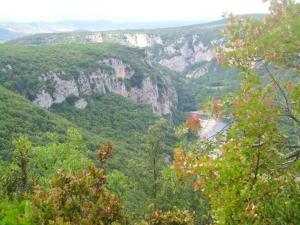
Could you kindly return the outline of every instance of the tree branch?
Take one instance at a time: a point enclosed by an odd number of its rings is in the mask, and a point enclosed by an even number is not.
[[[300,155],[300,150],[296,150],[292,152],[291,152],[284,156],[286,158],[284,159],[289,159],[295,157],[297,161]],[[300,148],[298,145],[297,148]]]
[[[226,130],[230,125],[231,124],[234,122],[229,122],[229,123],[225,125],[222,129],[213,135],[212,135],[205,139],[210,140],[213,138],[214,138],[219,134],[225,131],[226,131]]]
[[[300,124],[300,120],[293,115],[292,110],[291,104],[287,95],[284,89],[283,89],[279,83],[275,78],[272,73],[269,69],[267,64],[264,64],[265,70],[266,70],[268,75],[269,75],[276,86],[283,97],[285,101],[286,109],[287,116],[294,120],[296,122]]]

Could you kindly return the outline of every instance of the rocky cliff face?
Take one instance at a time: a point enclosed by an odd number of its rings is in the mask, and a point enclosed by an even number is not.
[[[43,44],[64,42],[65,43],[100,43],[107,42],[120,44],[133,47],[144,48],[149,60],[159,63],[178,73],[182,73],[184,76],[195,73],[199,74],[197,64],[208,63],[215,59],[214,45],[219,43],[220,39],[218,35],[220,30],[226,23],[216,23],[199,25],[176,28],[163,29],[139,31],[112,31],[100,32],[78,33],[54,34],[43,36],[38,35],[31,38],[16,40],[15,43],[24,44]],[[206,74],[203,69],[200,73],[204,75]]]
[[[121,44],[129,45],[130,46],[143,48],[146,47],[150,47],[154,45],[155,44],[163,44],[162,40],[159,36],[142,33],[134,33],[136,34],[125,33],[123,37],[120,41]]]
[[[68,41],[91,43],[114,42],[133,47],[146,48],[146,52],[150,60],[152,60],[161,64],[176,72],[183,72],[187,68],[192,65],[203,62],[209,62],[215,58],[215,54],[213,45],[217,40],[212,40],[206,44],[202,41],[203,36],[199,34],[182,35],[172,40],[163,37],[158,34],[140,33],[124,33],[120,34],[95,32],[97,33],[92,33],[85,36],[80,35],[80,36],[75,35],[68,38]]]
[[[55,103],[61,103],[71,96],[77,96],[80,98],[75,102],[74,106],[83,110],[89,103],[85,100],[85,96],[95,93],[104,94],[110,92],[118,94],[122,96],[130,98],[137,102],[151,105],[154,112],[160,115],[163,115],[171,113],[172,109],[176,107],[177,101],[177,97],[176,92],[170,80],[165,76],[163,80],[167,88],[162,89],[148,76],[144,77],[139,87],[126,87],[126,82],[135,75],[136,72],[127,64],[120,60],[113,58],[109,58],[104,60],[99,61],[99,65],[106,65],[114,70],[110,71],[104,70],[100,67],[94,71],[89,73],[82,71],[72,79],[66,80],[62,79],[60,73],[49,72],[44,74],[39,77],[40,81],[48,85],[44,85],[39,91],[34,102],[39,105],[45,108],[49,108]],[[51,89],[47,88],[51,85]]]
[[[182,37],[178,39],[174,42],[168,43],[161,47],[160,51],[156,55],[153,53],[154,49],[150,49],[149,54],[161,64],[176,72],[183,72],[187,67],[197,63],[205,62],[209,62],[215,58],[215,53],[211,43],[205,45],[201,40],[201,35],[193,35],[186,37]]]
[[[175,28],[149,30],[144,30],[92,32],[86,32],[82,33],[78,32],[41,35],[37,35],[17,40],[12,43],[19,44],[34,44],[39,45],[53,43],[115,43],[136,48],[140,48],[139,52],[144,52],[138,58],[153,65],[157,63],[166,67],[181,76],[190,80],[216,73],[216,65],[214,46],[215,44],[220,45],[225,40],[219,39],[219,32],[226,23],[226,20],[213,23]],[[83,71],[80,74],[76,79],[67,83],[63,80],[57,82],[57,93],[50,93],[45,89],[41,89],[35,101],[41,105],[48,107],[52,104],[60,101],[70,95],[80,96],[84,94],[113,92],[140,102],[152,105],[154,111],[159,114],[167,114],[177,103],[177,98],[176,93],[172,85],[164,91],[158,88],[160,86],[148,77],[144,77],[141,85],[130,89],[126,88],[126,81],[131,79],[134,73],[122,63],[109,59],[111,60],[101,62],[114,68],[115,74],[112,76],[100,70],[96,70],[89,74]],[[47,79],[58,80],[50,74],[47,74],[40,79]],[[86,107],[86,103],[82,100],[76,104],[76,107]],[[169,78],[162,74],[161,76],[166,84],[170,84]],[[72,89],[72,93],[68,93],[67,88]],[[61,99],[60,95],[64,95]]]
[[[216,42],[216,40],[212,40],[205,44],[202,40],[204,35],[197,34],[181,35],[174,39],[164,38],[158,34],[140,33],[139,32],[133,33],[127,33],[125,32],[121,34],[95,32],[97,33],[92,33],[85,36],[77,36],[69,37],[68,41],[76,40],[75,42],[95,43],[110,42],[115,42],[132,47],[145,48],[149,59],[167,67],[173,71],[181,73],[189,67],[198,63],[206,62],[210,62],[215,58],[215,54],[213,46]]]

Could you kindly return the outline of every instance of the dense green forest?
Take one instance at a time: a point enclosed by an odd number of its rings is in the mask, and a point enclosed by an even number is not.
[[[13,147],[11,140],[21,134],[26,134],[34,144],[40,144],[49,142],[48,131],[60,135],[59,140],[63,141],[66,137],[66,132],[69,127],[73,127],[79,129],[91,151],[93,151],[105,140],[110,139],[115,142],[120,149],[120,153],[128,154],[137,150],[139,134],[145,132],[147,127],[157,119],[148,106],[135,103],[132,101],[112,94],[94,97],[95,104],[83,111],[70,106],[68,102],[54,105],[52,111],[56,113],[53,113],[34,105],[23,97],[15,94],[2,87],[1,88],[1,156],[6,159],[10,158]],[[114,125],[110,123],[114,120]]]
[[[96,44],[54,44],[37,46],[12,44],[0,44],[0,224],[7,225],[109,225],[128,224],[132,225],[255,224],[259,225],[270,224],[295,225],[300,222],[300,136],[300,86],[299,82],[300,22],[300,4],[290,0],[274,1],[270,1],[270,14],[258,18],[230,15],[227,20],[203,26],[202,30],[209,28],[213,36],[224,25],[224,21],[230,21],[223,33],[227,43],[216,47],[216,58],[207,66],[208,74],[198,77],[185,77],[145,58],[144,49],[133,48],[110,43]],[[120,82],[127,82],[126,89],[137,88],[146,76],[157,86],[158,96],[162,97],[173,84],[178,96],[177,108],[163,116],[156,114],[151,106],[114,93],[81,93],[69,96],[63,101],[53,103],[46,109],[32,102],[43,86],[51,93],[55,85],[41,79],[41,75],[50,71],[55,72],[67,81],[79,76],[81,71],[91,75],[97,68],[112,76],[117,72],[102,61],[107,57],[120,59],[133,69],[130,79],[120,79]],[[200,108],[216,120],[226,120],[228,126],[211,139],[200,139],[197,134],[203,127],[204,118],[194,115],[188,116],[184,113]],[[168,29],[157,30],[167,39],[175,35]],[[75,103],[83,97],[86,102],[86,107],[75,107]],[[193,67],[201,67],[205,64],[196,64],[186,68],[185,74],[195,71]],[[183,33],[199,27],[183,28]],[[173,28],[174,33],[181,32],[180,28]]]

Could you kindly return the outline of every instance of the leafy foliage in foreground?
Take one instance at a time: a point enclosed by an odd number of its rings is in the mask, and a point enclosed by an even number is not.
[[[74,130],[70,130],[68,143],[60,144],[60,151],[53,155],[53,147],[54,143],[48,146],[44,155],[50,162],[44,162],[38,159],[32,157],[36,149],[32,148],[31,144],[28,139],[21,137],[15,140],[16,148],[16,153],[13,161],[8,167],[15,171],[14,166],[18,167],[15,183],[16,189],[7,188],[12,184],[5,183],[1,183],[1,190],[7,190],[7,193],[3,193],[5,197],[8,196],[13,199],[26,199],[30,200],[17,203],[9,202],[9,204],[15,204],[14,210],[10,210],[4,207],[0,208],[1,223],[16,224],[21,217],[25,217],[24,224],[39,224],[108,224],[123,220],[121,204],[117,198],[103,187],[106,182],[106,174],[104,169],[99,169],[94,166],[91,161],[87,161],[86,156],[80,154],[82,146],[82,140],[79,134]],[[5,173],[1,175],[1,180],[11,180],[14,176],[9,173]],[[66,145],[69,152],[67,158],[60,158],[65,150],[63,145]],[[56,168],[48,163],[53,163],[60,164],[60,169],[51,174],[51,172]],[[41,177],[51,183],[42,183],[38,184]],[[82,168],[79,168],[81,158],[86,160]],[[103,148],[99,150],[103,153]],[[8,203],[3,200],[3,204]]]
[[[201,155],[205,150],[200,148],[200,153],[193,155],[178,150],[176,156],[176,169],[179,174],[185,174],[189,176],[196,174],[202,177],[193,183],[194,188],[202,190],[209,198],[212,209],[212,214],[217,223],[222,224],[288,224],[292,221],[295,222],[299,220],[299,185],[294,179],[296,172],[293,166],[287,170],[278,168],[284,161],[282,157],[283,150],[281,138],[278,133],[277,126],[275,118],[278,118],[279,109],[268,106],[269,99],[268,94],[259,87],[255,77],[249,77],[245,82],[239,95],[235,100],[235,105],[233,111],[235,117],[235,121],[227,133],[227,140],[219,150],[216,144],[210,147],[216,151],[219,156]]]
[[[203,141],[195,145],[183,145],[175,150],[175,159],[174,168],[178,175],[184,178],[194,178],[194,188],[202,190],[209,200],[211,207],[211,213],[215,224],[297,224],[300,220],[300,186],[297,177],[300,171],[299,164],[299,133],[291,146],[289,137],[282,135],[279,119],[285,117],[294,122],[292,126],[284,128],[294,131],[299,131],[299,100],[298,83],[285,83],[275,77],[274,73],[284,76],[283,69],[292,71],[299,77],[299,46],[300,4],[289,0],[282,1],[271,1],[271,14],[261,21],[257,21],[250,18],[243,18],[231,17],[231,23],[225,32],[229,40],[225,50],[220,48],[219,60],[240,68],[243,76],[241,88],[231,100],[211,104],[220,112],[225,111],[221,107],[228,106],[227,113],[231,115],[231,125],[225,136],[218,136],[214,142]],[[268,84],[263,83],[257,74],[261,71],[261,66],[266,74],[271,78]],[[295,91],[292,95],[291,90]]]
[[[96,166],[81,152],[85,148],[80,135],[72,128],[69,132],[68,142],[59,144],[54,142],[42,147],[32,147],[31,143],[24,137],[17,138],[14,142],[16,145],[16,153],[13,162],[7,165],[7,171],[1,170],[0,176],[1,181],[5,181],[15,179],[13,183],[1,182],[0,220],[1,224],[95,224],[169,224],[192,224],[194,219],[184,207],[184,201],[181,202],[180,209],[173,211],[174,207],[173,203],[169,208],[163,208],[164,202],[160,206],[161,210],[166,210],[165,214],[158,214],[150,210],[144,218],[134,216],[133,211],[124,210],[120,200],[126,200],[120,193],[124,194],[128,196],[128,186],[126,178],[122,177],[121,172],[116,172],[109,174],[107,179],[106,171],[102,168]],[[107,143],[100,146],[98,154],[101,167],[112,153],[113,147],[112,143]],[[180,190],[173,198],[178,200],[179,195],[183,192],[177,187],[169,186],[169,191]],[[136,199],[134,203],[144,207],[145,202],[138,202]],[[143,201],[149,202],[147,194]],[[162,186],[167,187],[167,181]],[[16,172],[16,175],[9,172],[10,171]],[[182,195],[183,201],[187,197]],[[81,165],[76,162],[85,162]],[[2,170],[5,165],[1,163]],[[66,150],[69,155],[64,155]],[[160,197],[165,195],[161,192]],[[116,183],[111,179],[114,177]],[[43,154],[39,155],[42,149]],[[119,184],[123,180],[122,186]],[[123,189],[124,192],[118,192]],[[33,155],[37,154],[37,158]],[[54,172],[55,168],[59,168]],[[54,163],[53,167],[50,165]]]
[[[101,225],[106,224],[110,224],[114,222],[121,222],[123,218],[121,211],[122,209],[119,200],[111,193],[105,190],[103,186],[106,181],[106,176],[103,169],[98,169],[90,165],[87,171],[81,171],[80,173],[67,175],[64,171],[59,171],[50,184],[49,190],[41,188],[36,188],[33,200],[33,204],[38,210],[38,219],[39,223],[52,224],[97,224]]]
[[[34,219],[32,208],[30,201],[26,200],[20,201],[12,201],[8,199],[5,199],[0,202],[0,221],[2,225],[14,225],[18,224],[19,225],[32,225],[32,223]]]
[[[167,211],[168,212],[157,211],[153,212],[150,224],[153,225],[169,224],[176,225],[192,225],[194,224],[193,219],[189,213],[188,211],[187,211],[178,210],[173,212]]]

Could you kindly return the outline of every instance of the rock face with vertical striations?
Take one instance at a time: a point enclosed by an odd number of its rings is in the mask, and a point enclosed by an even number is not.
[[[225,19],[224,20],[203,24],[181,27],[147,30],[134,30],[128,31],[124,30],[120,31],[106,31],[78,33],[74,32],[70,33],[60,34],[35,35],[31,37],[23,38],[14,41],[14,43],[23,44],[37,44],[60,43],[116,43],[128,46],[145,49],[146,54],[149,60],[160,64],[167,67],[177,73],[181,73],[185,76],[189,74],[198,73],[198,64],[209,63],[215,59],[214,45],[222,41],[219,36],[219,32],[226,23]],[[203,74],[203,75],[208,74],[208,72]]]
[[[33,102],[45,108],[49,108],[55,103],[61,103],[71,96],[79,96],[83,97],[74,104],[78,108],[84,108],[88,105],[84,99],[84,95],[98,94],[113,93],[130,98],[137,102],[151,105],[154,112],[160,115],[165,115],[171,113],[172,109],[176,108],[177,100],[176,92],[169,78],[162,81],[165,82],[168,87],[163,90],[159,88],[157,84],[149,77],[145,77],[142,81],[140,87],[134,87],[128,88],[124,81],[128,80],[134,76],[135,72],[128,64],[124,63],[120,60],[113,58],[109,58],[99,62],[112,68],[114,72],[110,74],[100,68],[88,73],[81,71],[79,77],[67,80],[60,78],[62,74],[51,72],[41,75],[39,79],[48,85],[53,86],[52,93],[47,89],[47,86],[41,87]]]

